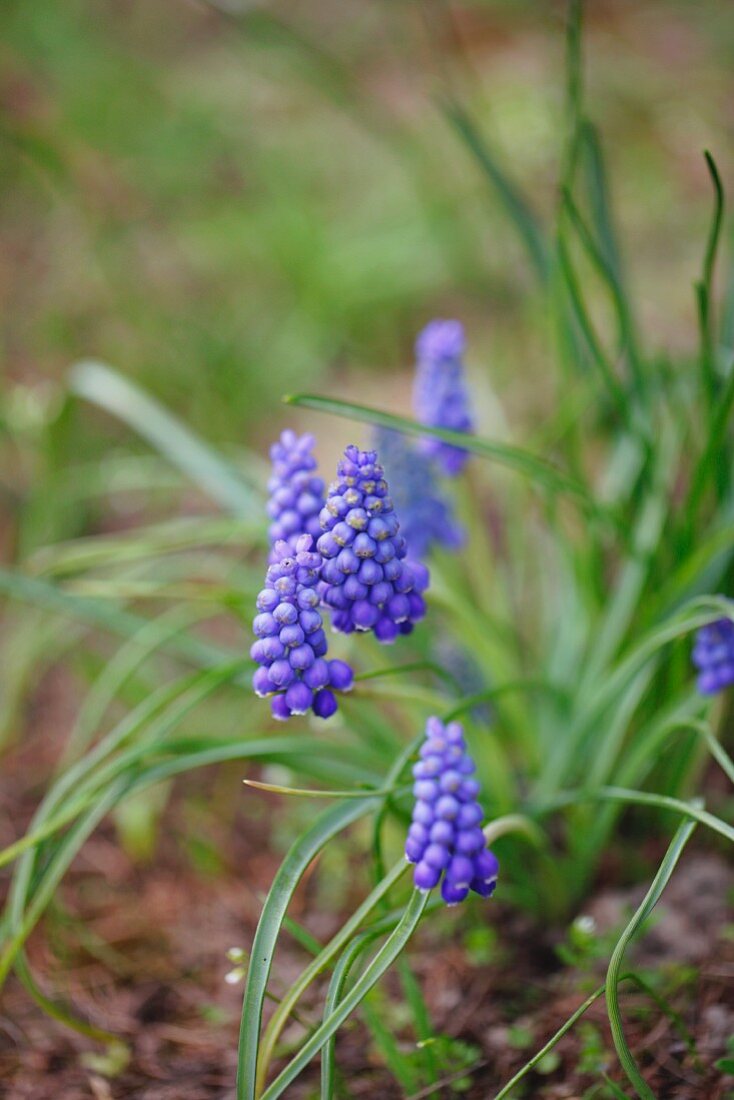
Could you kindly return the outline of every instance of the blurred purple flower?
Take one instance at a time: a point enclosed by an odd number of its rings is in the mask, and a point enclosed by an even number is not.
[[[698,671],[697,684],[698,690],[704,695],[715,694],[734,684],[734,622],[725,617],[700,628],[697,633],[692,653],[692,661]]]
[[[379,427],[373,434],[375,447],[388,474],[395,508],[400,517],[400,530],[407,543],[409,557],[423,559],[435,543],[451,549],[458,549],[464,542],[464,532],[454,515],[451,504],[442,497],[436,483],[435,470],[431,459],[415,446],[401,432]]]
[[[418,419],[426,425],[468,433],[473,432],[473,423],[469,408],[469,398],[465,383],[462,357],[465,345],[463,328],[459,321],[438,319],[430,322],[420,333],[416,342],[416,371],[414,387],[414,410]],[[454,476],[461,472],[469,457],[467,450],[434,438],[427,438],[420,441],[423,452],[436,459],[447,475]]]

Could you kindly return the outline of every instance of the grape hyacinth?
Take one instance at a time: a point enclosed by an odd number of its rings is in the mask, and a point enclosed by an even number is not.
[[[394,505],[400,517],[400,530],[406,541],[410,557],[423,558],[435,543],[453,550],[458,549],[464,542],[464,531],[454,516],[451,504],[441,496],[437,486],[433,463],[402,434],[391,429],[377,428],[374,434],[374,444],[389,477]]]
[[[272,521],[269,530],[271,549],[278,540],[285,540],[293,551],[299,536],[309,533],[315,541],[321,533],[319,514],[324,504],[324,480],[315,474],[317,463],[312,453],[314,438],[309,434],[298,436],[291,430],[285,430],[269,450],[274,472],[268,482],[269,499],[266,512]],[[271,551],[270,561],[274,563],[276,559]]]
[[[426,736],[420,751],[420,761],[413,767],[415,804],[405,847],[406,859],[415,864],[414,883],[419,890],[430,891],[441,881],[441,896],[449,906],[461,902],[471,890],[483,897],[491,896],[496,886],[499,866],[495,856],[487,847],[481,824],[483,813],[477,801],[479,784],[472,776],[476,768],[467,750],[461,725],[457,722],[442,723],[437,717],[429,717],[426,726]]]
[[[418,336],[415,349],[417,362],[414,389],[414,410],[418,419],[426,425],[468,433],[473,431],[473,423],[469,408],[469,399],[464,380],[462,357],[465,345],[463,327],[459,321],[438,319],[429,323]],[[426,438],[421,441],[422,451],[437,460],[446,475],[454,476],[461,472],[469,457],[467,450],[434,438]]]
[[[280,720],[311,711],[320,718],[328,718],[338,709],[334,691],[348,691],[352,686],[353,670],[342,660],[326,660],[327,643],[319,607],[319,583],[323,562],[320,554],[313,551],[311,534],[299,536],[293,549],[284,540],[278,540],[273,549],[273,560],[268,569],[264,588],[257,597],[258,612],[253,622],[253,629],[257,639],[251,648],[251,657],[260,664],[253,677],[254,691],[261,697],[277,692],[270,702],[273,716]]]
[[[316,547],[324,559],[321,590],[324,603],[332,609],[332,624],[335,630],[345,633],[373,630],[380,643],[392,643],[399,633],[411,633],[415,622],[423,618],[426,610],[422,594],[429,582],[428,570],[421,563],[406,561],[406,543],[390,498],[382,467],[375,451],[362,451],[350,444],[337,467],[337,480],[331,484],[321,518],[323,532]]]
[[[725,617],[701,627],[697,633],[692,654],[692,662],[698,670],[697,685],[699,692],[705,695],[715,694],[734,684],[734,622]]]

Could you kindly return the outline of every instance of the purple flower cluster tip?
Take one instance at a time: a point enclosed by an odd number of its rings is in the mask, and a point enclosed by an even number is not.
[[[471,890],[483,897],[490,897],[496,886],[499,866],[496,857],[487,847],[481,824],[483,813],[477,801],[479,783],[472,777],[476,767],[467,750],[461,725],[455,721],[444,725],[436,716],[427,719],[425,740],[420,750],[420,761],[413,767],[415,804],[405,848],[406,859],[415,864],[414,883],[419,889],[429,891],[441,882],[442,899],[450,906],[461,902]]]
[[[473,423],[469,408],[469,398],[465,384],[462,358],[465,345],[463,328],[459,321],[438,319],[429,323],[418,336],[415,349],[417,362],[414,389],[414,408],[417,418],[426,425],[468,433],[473,432]],[[469,456],[466,450],[433,438],[423,439],[421,446],[424,452],[437,460],[447,475],[455,476],[462,470]]]
[[[297,539],[304,534],[310,534],[315,541],[321,532],[319,515],[324,503],[324,480],[315,474],[317,463],[312,453],[314,438],[309,434],[298,436],[291,430],[285,430],[270,450],[273,472],[268,484],[269,499],[266,511],[271,521],[269,532],[271,548],[280,540],[285,540],[291,549],[295,549]],[[271,561],[277,560],[271,552]]]
[[[305,533],[296,540],[295,549],[282,540],[275,542],[272,562],[267,571],[265,586],[257,597],[258,612],[252,624],[257,639],[251,649],[251,656],[260,666],[252,676],[255,693],[262,697],[279,691],[272,699],[271,708],[275,718],[285,720],[293,714],[304,714],[311,710],[319,717],[328,718],[338,709],[334,691],[347,691],[353,684],[353,671],[344,661],[325,659],[327,643],[319,607],[319,583],[323,562],[320,554],[312,550],[312,537]]]
[[[351,444],[337,467],[337,480],[331,484],[320,518],[324,532],[318,540],[317,549],[324,559],[321,590],[324,603],[333,610],[332,625],[338,632],[373,631],[381,643],[392,643],[398,635],[410,633],[415,622],[424,617],[426,609],[422,594],[429,582],[428,570],[422,564],[406,560],[406,542],[399,530],[400,526],[376,452],[360,450]]]
[[[441,496],[436,480],[434,464],[429,457],[411,443],[403,434],[391,429],[379,428],[374,432],[374,444],[389,477],[394,505],[400,517],[401,533],[406,541],[410,558],[423,558],[435,543],[456,550],[464,543],[464,531],[456,519],[451,504]]]
[[[697,688],[704,695],[715,694],[734,684],[734,623],[726,617],[701,627],[697,633],[692,654],[693,665],[698,669]]]

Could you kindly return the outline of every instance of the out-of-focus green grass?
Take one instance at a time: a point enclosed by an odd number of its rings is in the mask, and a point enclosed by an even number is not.
[[[0,10],[1,242],[6,260],[0,283],[5,378],[35,388],[81,356],[98,355],[141,382],[206,434],[231,444],[254,432],[260,444],[274,428],[280,394],[331,377],[369,370],[393,372],[409,362],[412,333],[433,313],[456,313],[468,321],[474,366],[489,364],[511,401],[533,413],[533,394],[551,349],[525,257],[471,158],[441,117],[435,100],[451,88],[471,110],[509,172],[541,210],[553,206],[563,92],[563,5],[529,3],[397,4],[213,4],[168,0],[119,4],[12,0]],[[691,289],[708,214],[709,189],[700,149],[711,146],[726,180],[731,177],[733,19],[717,0],[587,4],[587,104],[602,128],[626,246],[635,253],[634,275],[642,317],[663,344],[681,346],[695,330]],[[75,455],[97,449],[88,420],[64,445]]]

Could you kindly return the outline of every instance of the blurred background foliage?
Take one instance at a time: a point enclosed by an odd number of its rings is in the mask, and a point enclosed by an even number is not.
[[[17,444],[60,416],[62,379],[69,364],[81,356],[99,356],[138,381],[200,431],[224,444],[263,446],[283,419],[277,403],[283,391],[337,385],[341,396],[370,394],[367,373],[404,408],[413,335],[431,314],[459,315],[468,325],[471,366],[480,387],[491,378],[515,416],[541,416],[549,347],[548,321],[538,304],[532,272],[513,228],[441,107],[449,96],[462,103],[513,181],[542,215],[554,209],[562,130],[564,4],[517,0],[394,2],[249,3],[233,0],[99,3],[7,0],[0,11],[0,223],[5,427]],[[718,0],[666,0],[665,4],[615,1],[589,4],[585,23],[586,103],[603,130],[606,158],[642,326],[659,347],[687,353],[696,338],[692,291],[710,210],[710,185],[700,151],[711,147],[726,183],[732,168],[734,20]],[[107,451],[112,424],[85,411],[61,416],[50,451],[11,452],[11,504],[51,467]],[[83,517],[68,510],[29,541],[76,533]]]

